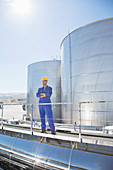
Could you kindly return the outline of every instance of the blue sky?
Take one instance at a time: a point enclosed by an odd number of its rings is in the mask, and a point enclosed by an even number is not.
[[[21,92],[27,92],[27,66],[32,63],[38,61],[51,59],[55,56],[60,56],[60,44],[63,38],[70,32],[79,27],[91,22],[102,19],[106,18],[113,17],[113,0],[0,0],[0,93]],[[18,7],[18,2],[15,1],[21,1],[20,6],[22,7]],[[24,11],[24,5],[26,8]]]

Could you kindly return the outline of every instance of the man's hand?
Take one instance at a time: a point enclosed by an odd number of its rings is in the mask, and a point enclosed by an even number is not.
[[[45,93],[40,93],[40,98],[46,97]]]

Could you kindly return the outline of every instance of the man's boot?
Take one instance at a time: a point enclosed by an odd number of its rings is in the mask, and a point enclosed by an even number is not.
[[[56,132],[55,131],[51,131],[51,134],[56,135]]]
[[[46,131],[47,130],[42,130],[41,133],[45,133]]]

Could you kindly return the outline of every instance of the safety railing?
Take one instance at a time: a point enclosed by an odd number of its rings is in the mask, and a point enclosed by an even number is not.
[[[36,106],[38,107],[39,105],[46,106],[46,105],[57,106],[59,105],[65,108],[65,104],[67,107],[68,105],[73,106],[73,108],[76,106],[74,105],[78,106],[78,110],[74,111],[74,109],[73,110],[71,106],[71,111],[69,112],[74,112],[75,115],[77,112],[78,120],[77,126],[78,126],[79,141],[82,142],[82,134],[81,132],[83,124],[82,123],[84,120],[83,118],[81,117],[84,116],[85,115],[87,118],[87,114],[88,114],[89,117],[90,113],[88,113],[84,114],[84,115],[83,114],[84,111],[88,111],[84,109],[89,108],[88,104],[96,104],[96,105],[100,104],[104,105],[110,103],[112,103],[112,105],[107,106],[105,107],[101,106],[101,108],[98,108],[99,112],[97,113],[102,112],[107,114],[105,114],[105,122],[102,124],[106,125],[109,121],[110,123],[107,125],[113,125],[113,118],[112,120],[113,116],[113,101],[87,101],[85,102],[70,102],[66,103],[68,102],[51,103],[40,103],[32,104],[34,103],[26,104],[25,103],[26,108],[29,106],[31,110],[31,114],[30,119],[31,123],[30,127],[32,136],[33,134],[33,130],[34,114],[33,116],[34,109],[34,105],[36,108]],[[10,107],[14,106],[13,107],[17,106],[22,108],[22,105],[24,104],[0,104],[1,108],[1,128],[3,131],[4,127],[4,118],[8,118],[6,117],[5,116],[5,107],[11,106]],[[85,121],[89,122],[87,121],[93,121],[91,122],[98,120],[98,119],[98,113],[96,118],[93,118],[92,116],[92,120],[89,120],[89,118],[85,119],[86,120]],[[108,116],[107,115],[109,110],[111,114],[110,116],[111,116],[111,120],[108,120],[107,119]],[[93,112],[96,112],[97,111],[96,107],[92,108],[94,109]],[[20,112],[22,113],[21,115],[22,117],[24,113],[25,115],[24,111]],[[87,107],[83,108],[81,107],[85,107],[83,106],[87,105]],[[74,124],[74,128],[76,127],[76,123]],[[100,109],[103,107],[103,110]],[[12,118],[13,120],[13,116],[12,114]],[[14,111],[17,112],[17,110]],[[99,117],[100,119],[101,117],[101,116]],[[104,120],[99,120],[102,121]],[[64,112],[63,114],[65,114]],[[108,118],[110,119],[110,117]],[[76,121],[76,119],[74,120]],[[112,131],[112,128],[111,129]]]

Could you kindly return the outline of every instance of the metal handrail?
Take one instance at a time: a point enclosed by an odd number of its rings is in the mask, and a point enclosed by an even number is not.
[[[4,106],[8,105],[12,105],[10,106],[15,105],[22,105],[31,106],[31,135],[33,135],[33,107],[37,105],[37,106],[42,105],[63,105],[78,104],[79,106],[79,111],[78,109],[79,113],[79,126],[78,124],[79,128],[79,142],[82,142],[81,127],[81,105],[84,104],[99,103],[112,103],[113,101],[86,101],[84,102],[64,102],[50,103],[31,103],[17,104],[9,104],[11,103],[7,104],[1,104],[2,108],[2,116],[1,121],[2,119],[1,123],[2,131],[3,129],[3,110]]]
[[[11,103],[5,104],[0,104],[1,105],[60,105],[65,104],[63,105],[68,104],[77,104],[82,103],[80,104],[93,103],[109,103],[113,102],[113,101],[84,101],[86,102],[80,101],[82,102],[63,102],[51,103],[53,102],[49,103],[30,103],[16,104],[9,104]]]

